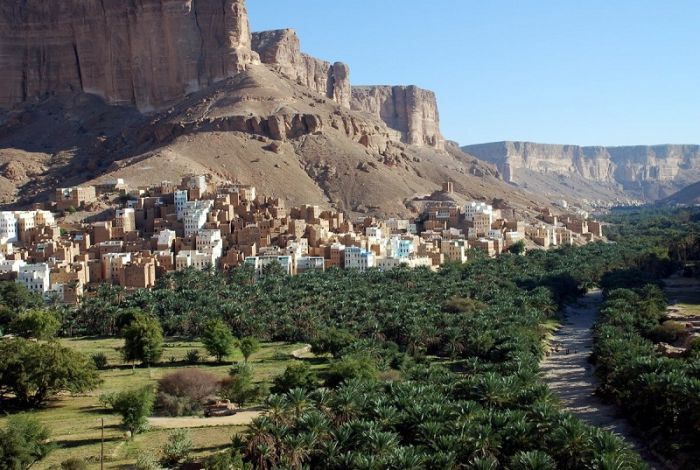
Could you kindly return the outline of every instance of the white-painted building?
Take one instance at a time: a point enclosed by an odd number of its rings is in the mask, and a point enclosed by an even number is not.
[[[375,254],[369,251],[358,247],[351,246],[346,248],[344,251],[344,265],[346,269],[355,269],[362,271],[375,267]]]
[[[489,225],[493,223],[493,207],[483,202],[478,202],[474,201],[464,207],[464,212],[466,220],[473,221],[475,215],[480,214],[484,214],[489,216]]]
[[[325,267],[325,261],[323,257],[316,257],[302,256],[296,260],[296,270],[297,274],[312,271],[324,271]]]
[[[274,264],[278,264],[281,267],[282,271],[288,275],[292,275],[293,271],[293,260],[291,256],[262,255],[262,256],[246,257],[244,265],[253,268],[256,277],[258,278],[262,276],[266,267]]]
[[[197,200],[195,201],[188,201],[183,212],[184,232],[184,237],[190,237],[195,235],[206,224],[207,218],[213,204],[213,200]]]
[[[216,261],[210,253],[203,253],[196,250],[181,250],[175,257],[175,269],[178,271],[182,271],[190,267],[200,271],[216,266]]]
[[[174,193],[174,203],[176,211],[177,220],[182,220],[184,215],[185,208],[188,201],[188,190],[176,190]]]
[[[223,253],[223,242],[220,229],[203,229],[198,232],[196,238],[196,251],[210,255],[215,265],[221,257]]]
[[[175,231],[166,229],[159,232],[157,236],[157,249],[161,251],[168,251],[172,250],[175,241],[177,236]]]
[[[2,211],[0,214],[0,239],[11,242],[15,242],[18,241],[18,230],[19,232],[18,221],[14,212],[6,211]]]
[[[20,267],[17,276],[16,282],[23,285],[31,292],[43,295],[49,291],[50,287],[50,269],[48,263],[40,263],[36,264],[26,264]]]

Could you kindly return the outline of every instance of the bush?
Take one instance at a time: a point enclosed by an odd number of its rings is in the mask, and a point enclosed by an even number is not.
[[[168,441],[163,448],[161,462],[165,467],[172,467],[178,464],[186,462],[188,459],[193,446],[189,432],[184,429],[179,429],[170,433],[168,437]]]
[[[62,462],[60,466],[61,470],[87,470],[88,466],[85,461],[77,458],[70,458]]]
[[[9,418],[6,427],[0,430],[0,469],[26,469],[44,458],[53,450],[54,446],[49,440],[49,430],[37,420],[26,415],[17,415]]]
[[[376,380],[378,373],[377,366],[372,360],[367,357],[359,356],[347,356],[330,365],[325,384],[329,387],[336,387],[342,383],[353,379],[368,380]]]
[[[204,467],[208,470],[253,470],[253,465],[244,462],[240,452],[235,452],[228,450],[223,452],[215,454],[207,458],[204,462]]]
[[[91,356],[91,358],[94,364],[97,369],[102,370],[106,369],[108,365],[108,359],[105,353],[96,353]]]
[[[298,388],[303,389],[307,391],[311,391],[318,387],[318,377],[308,364],[301,362],[295,362],[286,367],[284,372],[273,380],[274,385],[272,389],[272,393],[281,394],[287,393],[290,390]]]
[[[196,364],[200,362],[202,358],[199,350],[195,349],[191,350],[187,350],[185,357],[185,361],[190,364]]]
[[[147,452],[139,452],[136,462],[135,467],[136,470],[161,470],[162,468],[159,463],[157,459],[151,453]]]
[[[131,434],[132,439],[134,435],[147,429],[147,418],[151,415],[155,399],[153,388],[150,385],[139,389],[124,391],[117,393],[103,396],[99,399],[109,406],[113,411],[122,416],[122,424]]]
[[[330,328],[318,334],[311,343],[311,351],[315,354],[323,354],[330,353],[336,358],[340,356],[340,352],[351,345],[357,339],[349,331],[335,328]]]
[[[650,335],[653,340],[657,342],[674,343],[678,338],[685,330],[685,326],[681,323],[676,321],[668,320],[662,323],[651,330]]]
[[[241,406],[260,399],[269,392],[264,384],[257,385],[253,383],[253,370],[251,366],[245,364],[232,367],[229,373],[229,377],[222,382],[222,389],[221,396]]]
[[[197,369],[185,369],[168,375],[159,380],[156,406],[159,411],[168,416],[184,416],[197,414],[202,412],[205,401],[218,393],[221,387],[220,379],[213,374]]]

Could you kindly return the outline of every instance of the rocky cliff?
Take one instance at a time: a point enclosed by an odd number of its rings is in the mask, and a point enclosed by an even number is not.
[[[295,31],[291,29],[283,29],[281,30],[267,31],[254,33],[252,39],[252,48],[259,54],[261,61],[291,79],[349,108],[351,95],[350,71],[348,66],[340,62],[330,63],[310,56],[301,52],[300,41]]]
[[[400,132],[403,142],[414,145],[432,147],[438,149],[444,149],[445,142],[440,132],[438,107],[436,97],[433,92],[413,86],[365,86],[352,88],[351,109],[369,113],[382,120],[391,128]]]
[[[700,178],[700,145],[676,145],[601,147],[585,147],[570,145],[556,145],[525,142],[499,142],[462,147],[464,151],[481,159],[496,164],[505,179],[511,182],[518,182],[524,175],[524,169],[538,173],[581,177],[587,180],[608,183],[620,183],[625,189],[638,190],[653,186],[672,189]]]
[[[251,37],[244,0],[64,0],[58,1],[36,0],[5,0],[0,5],[0,98],[0,107],[6,107],[48,95],[72,91],[83,91],[101,96],[109,103],[136,105],[142,112],[155,110],[224,78],[234,75],[258,60],[251,48]]]

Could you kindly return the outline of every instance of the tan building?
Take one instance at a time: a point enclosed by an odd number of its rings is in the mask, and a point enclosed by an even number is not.
[[[55,195],[56,205],[59,210],[67,210],[71,208],[78,209],[97,200],[95,187],[91,186],[87,186],[86,187],[56,188]]]

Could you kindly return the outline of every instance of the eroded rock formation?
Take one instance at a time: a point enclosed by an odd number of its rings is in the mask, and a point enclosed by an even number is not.
[[[424,90],[414,86],[368,86],[364,87],[352,87],[351,109],[369,113],[382,120],[391,128],[401,132],[402,141],[409,144],[432,147],[438,149],[444,149],[444,140],[441,134],[439,124],[439,115],[436,97],[432,91]]]
[[[70,91],[83,91],[101,96],[110,103],[136,105],[142,112],[158,109],[190,93],[243,70],[247,65],[258,61],[257,55],[251,51],[251,37],[244,0],[141,0],[137,1],[113,0],[7,0],[0,3],[0,96],[0,107],[6,107],[46,95]]]
[[[252,47],[260,56],[262,62],[269,65],[292,80],[334,100],[345,107],[350,107],[351,91],[349,66],[340,62],[331,63],[315,58],[301,52],[300,41],[295,31],[291,29],[278,30],[253,33],[252,42]]]
[[[525,169],[541,173],[549,173],[565,175],[577,175],[589,180],[604,182],[616,182],[630,188],[649,183],[663,183],[691,179],[700,172],[700,145],[674,145],[611,147],[583,147],[571,145],[556,145],[525,142],[498,142],[463,147],[464,151],[481,159],[496,164],[507,181],[518,181],[518,170]]]

